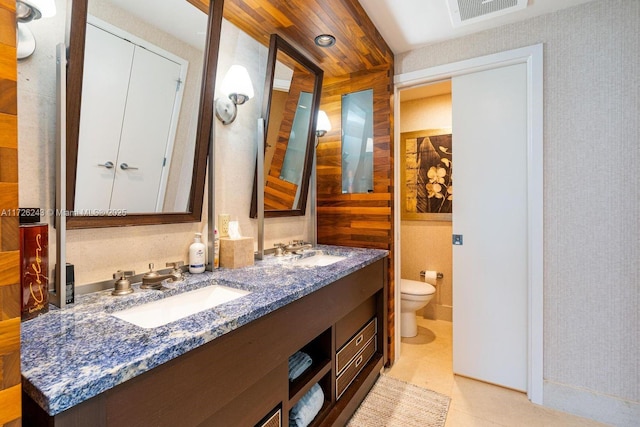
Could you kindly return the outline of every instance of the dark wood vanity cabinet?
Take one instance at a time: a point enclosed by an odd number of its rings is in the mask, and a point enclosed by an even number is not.
[[[314,384],[319,383],[324,393],[324,404],[311,426],[343,426],[362,401],[377,378],[386,358],[386,258],[352,273],[300,299],[99,395],[50,418],[25,394],[24,411],[25,425],[72,426],[203,426],[246,427],[289,425],[289,411]],[[288,378],[288,358],[299,350],[303,350],[312,357],[313,364],[292,383]]]

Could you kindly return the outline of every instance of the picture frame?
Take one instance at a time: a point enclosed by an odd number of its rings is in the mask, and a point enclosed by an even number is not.
[[[401,133],[400,142],[401,220],[415,220],[452,221],[453,185],[451,177],[453,164],[452,159],[452,131],[449,127],[441,129],[430,129]]]

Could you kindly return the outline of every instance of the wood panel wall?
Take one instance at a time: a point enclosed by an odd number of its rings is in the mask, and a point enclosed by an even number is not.
[[[325,78],[320,108],[326,112],[332,125],[332,130],[319,139],[317,151],[317,201],[318,243],[383,249],[390,250],[388,269],[389,278],[388,301],[388,327],[389,359],[393,361],[395,352],[394,343],[394,290],[395,286],[393,270],[394,235],[393,222],[394,179],[393,156],[393,61],[387,66],[351,74],[336,78]],[[341,143],[341,100],[343,94],[360,91],[373,88],[374,132],[374,193],[342,194]]]
[[[20,307],[19,264],[19,235],[17,211],[18,207],[17,119],[17,78],[15,0],[0,0],[0,425],[12,427],[21,425],[21,385],[20,362]]]

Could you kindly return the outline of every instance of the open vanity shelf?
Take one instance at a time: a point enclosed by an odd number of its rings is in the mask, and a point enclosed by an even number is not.
[[[332,329],[328,329],[300,350],[309,355],[313,361],[311,366],[304,371],[299,377],[294,380],[289,382],[289,407],[293,407],[306,392],[315,384],[325,377],[331,370],[332,357],[331,356],[331,336]],[[323,386],[323,391],[326,395],[327,390]]]
[[[357,392],[361,390],[366,394],[371,385],[371,378],[375,378],[383,363],[383,352],[379,346],[377,333],[378,317],[376,313],[377,295],[373,295],[363,302],[356,308],[299,350],[310,356],[313,362],[299,377],[289,383],[289,398],[287,407],[290,411],[306,393],[317,383],[322,388],[324,396],[324,404],[310,425],[314,426],[329,425],[340,425],[353,412],[348,409],[363,400]]]

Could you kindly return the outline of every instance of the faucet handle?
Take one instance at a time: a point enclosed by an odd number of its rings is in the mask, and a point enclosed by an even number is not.
[[[181,268],[181,267],[185,265],[183,261],[176,261],[172,262],[168,262],[166,263],[166,267],[170,267],[173,269],[172,272],[176,277],[177,278],[173,280],[183,280],[183,272]]]
[[[113,274],[113,278],[117,280],[120,280],[127,279],[135,275],[135,271],[134,270],[130,270],[122,271],[124,270],[119,270],[114,273]]]
[[[136,274],[133,270],[127,271],[119,270],[112,275],[115,280],[114,289],[111,294],[115,296],[125,295],[129,294],[133,292],[130,281],[128,279]]]
[[[276,243],[273,245],[276,249],[275,252],[275,256],[277,256],[279,257],[284,255],[284,248],[287,246],[283,243]]]
[[[183,261],[175,261],[173,262],[168,262],[166,263],[166,267],[171,267],[176,270],[185,265]]]

